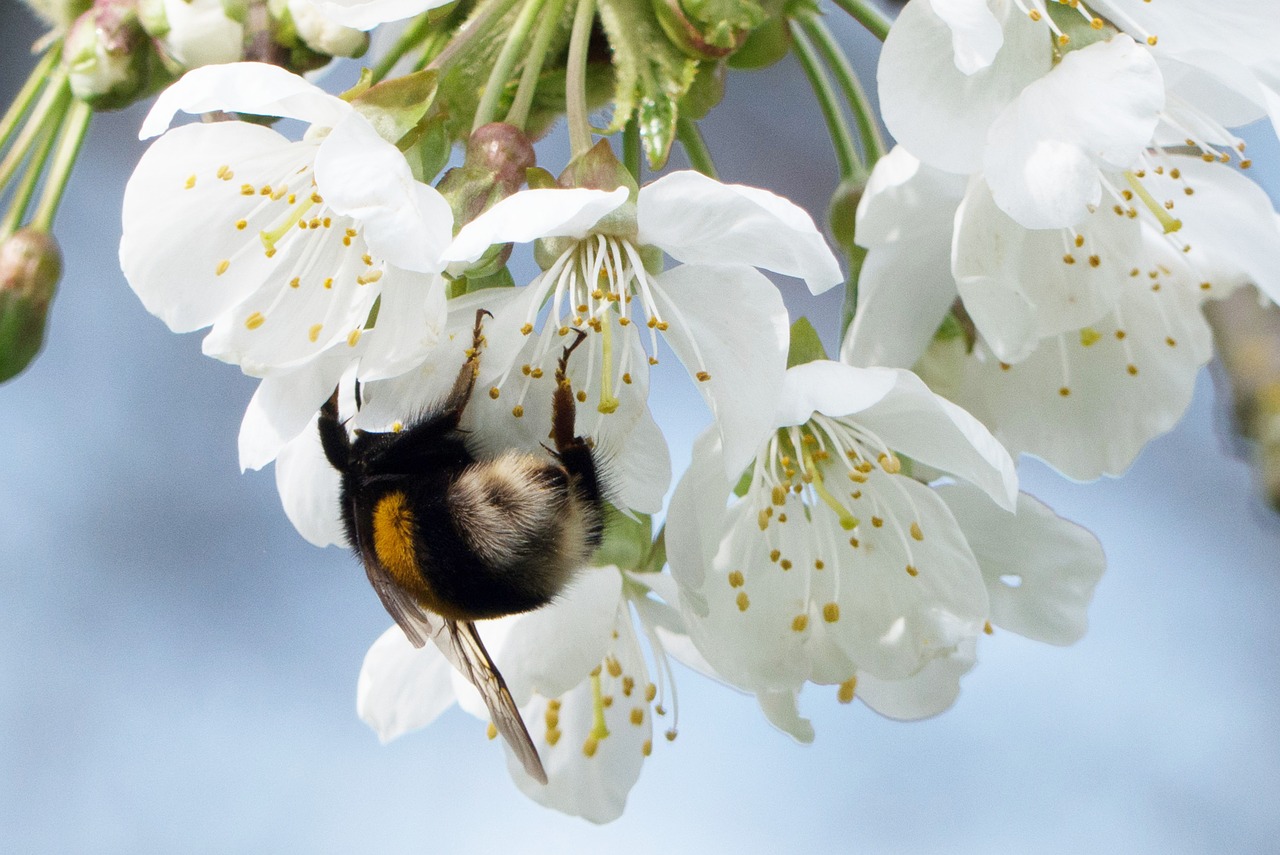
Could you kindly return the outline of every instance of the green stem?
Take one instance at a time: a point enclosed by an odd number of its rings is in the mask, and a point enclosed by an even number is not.
[[[433,23],[430,10],[421,14],[411,22],[388,52],[372,69],[372,76],[374,84],[385,78],[400,59],[411,50],[424,42],[433,29]]]
[[[446,65],[474,39],[487,32],[493,21],[506,13],[517,0],[491,0],[469,19],[463,22],[454,32],[448,44],[425,67],[438,70]]]
[[[32,218],[32,226],[46,232],[51,231],[53,220],[88,129],[92,115],[92,109],[84,102],[76,100],[67,114],[49,173],[45,183],[39,205]]]
[[[860,159],[846,120],[840,108],[836,94],[822,67],[802,23],[793,19],[790,23],[795,53],[805,72],[821,108],[835,152],[842,179],[854,176],[861,169]]]
[[[641,180],[642,158],[641,142],[637,117],[633,114],[628,120],[624,127],[622,140],[623,148],[623,164],[638,184]]]
[[[514,99],[505,121],[510,124],[523,129],[527,121],[546,56],[551,40],[557,31],[568,0],[548,0],[548,5],[542,15],[523,69]]]
[[[869,168],[887,152],[887,146],[875,117],[875,112],[860,80],[844,51],[822,19],[815,15],[810,15],[801,19],[801,24],[814,42],[840,86],[857,123],[865,165]]]
[[[595,0],[578,0],[570,38],[566,76],[566,118],[570,139],[572,156],[576,157],[586,153],[591,148],[592,140],[586,90],[586,68],[590,33],[595,14]]]
[[[832,0],[836,5],[852,17],[879,40],[883,42],[888,34],[892,21],[889,17],[872,2],[868,0]]]
[[[495,120],[498,102],[515,67],[519,54],[524,48],[545,0],[524,0],[524,5],[508,33],[488,78],[474,117],[472,131]]]
[[[0,239],[4,239],[11,235],[23,224],[28,206],[43,172],[51,150],[58,137],[59,125],[46,123],[41,133],[21,178],[14,187],[9,209],[0,223]]]
[[[9,140],[36,93],[47,80],[50,68],[60,55],[60,45],[50,50],[41,58],[16,96],[12,104],[0,121],[0,147],[4,146]]]
[[[682,116],[677,119],[677,137],[689,158],[690,164],[696,171],[714,179],[719,177],[712,158],[699,129],[694,121]]]
[[[52,118],[55,127],[60,123],[67,110],[67,104],[72,98],[65,73],[55,75],[40,97],[11,148],[0,165],[0,189],[7,185],[25,158],[33,142]]]

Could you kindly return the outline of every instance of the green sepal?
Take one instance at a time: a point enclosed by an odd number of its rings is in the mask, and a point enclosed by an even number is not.
[[[679,116],[695,121],[704,118],[723,99],[725,88],[725,64],[721,61],[704,61],[699,64],[694,82],[679,103]]]
[[[621,131],[634,112],[638,121],[643,149],[650,168],[656,170],[665,165],[675,138],[679,102],[692,84],[697,72],[697,63],[666,38],[651,5],[617,0],[599,0],[599,16],[612,50],[615,79],[613,123],[604,131],[610,134]]]
[[[814,361],[825,360],[829,358],[817,332],[807,317],[802,316],[794,322],[791,327],[787,366],[789,368]]]
[[[726,58],[728,65],[733,68],[747,70],[765,68],[778,62],[790,52],[792,40],[791,31],[786,18],[780,14],[767,19],[758,27],[752,30],[739,49]]]
[[[382,82],[372,86],[350,99],[354,108],[371,123],[382,138],[397,144],[408,135],[423,119],[434,100],[437,91],[438,75],[436,71],[428,69]]]
[[[559,187],[556,177],[546,169],[541,167],[530,167],[526,172],[526,183],[529,189],[555,189]]]
[[[746,495],[750,488],[754,475],[754,463],[746,468],[733,488],[733,492],[736,497],[740,498]]]
[[[855,237],[857,208],[866,189],[867,175],[862,168],[858,167],[860,174],[842,180],[832,195],[827,209],[828,226],[837,245],[843,248],[853,247],[856,243]]]
[[[457,278],[452,283],[449,296],[454,297],[477,292],[485,289],[515,287],[515,280],[504,262],[501,266],[482,275],[476,275],[470,272]],[[507,245],[506,255],[509,256],[511,248]]]
[[[611,191],[625,186],[629,191],[631,200],[637,199],[639,186],[635,178],[618,159],[607,139],[602,139],[582,154],[572,159],[560,175],[557,182],[562,188],[585,188]]]
[[[652,520],[648,514],[625,514],[609,503],[604,503],[604,531],[602,543],[590,562],[596,566],[612,565],[624,570],[634,570],[642,567],[652,550]]]
[[[449,138],[445,122],[438,113],[433,113],[401,140],[401,145],[415,179],[424,183],[430,183],[447,165],[452,153],[452,142]]]

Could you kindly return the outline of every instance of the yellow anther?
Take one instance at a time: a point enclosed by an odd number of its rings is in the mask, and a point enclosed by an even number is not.
[[[908,575],[913,577],[918,576],[919,570],[912,565],[908,564],[906,567],[906,571]]]
[[[628,372],[624,372],[621,379],[624,384],[630,385],[632,382],[632,375]]]
[[[642,755],[646,757],[650,756],[652,751],[652,740],[645,740],[642,746]]]
[[[783,558],[779,563],[780,568],[785,571],[789,571],[793,566],[792,562],[788,559]]]
[[[223,275],[229,267],[230,263],[229,259],[223,259],[218,264],[215,272],[217,276]]]
[[[242,184],[240,191],[241,195],[248,196],[254,195],[256,191],[251,184]]]
[[[1062,260],[1065,264],[1069,265],[1073,265],[1075,263],[1075,259],[1073,255],[1069,253],[1063,255]]]
[[[248,224],[246,220],[242,219],[238,220],[235,226],[237,230],[244,230]]]
[[[347,342],[350,347],[355,347],[362,335],[362,330],[358,328],[352,330],[347,337]]]
[[[650,682],[645,687],[645,699],[647,702],[651,702],[656,698],[657,689],[656,685]]]
[[[837,696],[838,701],[843,704],[847,704],[853,701],[855,694],[857,679],[855,675],[839,685]]]
[[[1061,397],[1069,397],[1071,393],[1069,387],[1063,386],[1058,390]]]
[[[909,530],[912,538],[918,541],[922,541],[924,536],[921,528],[918,522],[913,521]]]
[[[262,326],[265,321],[264,315],[260,312],[255,311],[246,318],[245,325],[249,330],[254,330]]]
[[[317,341],[320,333],[324,325],[318,323],[311,326],[308,333],[309,340],[313,343]]]
[[[535,367],[530,372],[530,376],[534,379],[541,379],[544,375],[544,370],[540,367]]]
[[[815,559],[814,565],[816,570],[823,570],[825,567],[825,563],[820,559]]]
[[[883,519],[877,516],[873,516],[871,519],[872,526],[878,528],[882,527],[884,523]]]
[[[860,543],[859,539],[856,537],[851,537],[849,541],[850,546],[856,549],[859,547]]]
[[[491,399],[495,400],[499,399],[500,391],[498,387],[494,386],[495,387],[491,387],[488,394]]]
[[[327,277],[323,282],[323,287],[326,289],[332,289],[334,279],[331,277]]]
[[[823,617],[826,622],[831,623],[838,622],[840,615],[840,609],[838,604],[834,602],[828,602],[823,607]]]
[[[605,664],[608,672],[611,677],[618,678],[622,673],[622,667],[619,661],[614,656],[610,656],[605,659]]]
[[[1131,376],[1135,376],[1140,372],[1136,365],[1131,363],[1126,366],[1127,373]]]
[[[796,632],[804,632],[808,625],[808,616],[803,614],[796,616],[793,620],[791,626],[792,630]]]
[[[901,461],[895,456],[891,455],[881,454],[878,459],[881,468],[887,473],[892,474],[898,474],[901,470]]]
[[[1090,327],[1086,327],[1081,329],[1079,333],[1081,345],[1085,347],[1091,346],[1101,339],[1102,335],[1097,330]]]
[[[629,675],[622,678],[622,690],[625,697],[630,697],[634,690],[635,682],[634,678]]]
[[[984,623],[984,627],[983,629],[984,633],[989,635],[993,634],[993,628],[991,623],[988,621]]]
[[[495,739],[497,736],[497,729],[493,722],[489,722],[487,726],[486,733],[487,738],[491,740]]]
[[[196,175],[192,174],[186,179],[185,184],[185,189],[191,189],[195,187],[196,183]]]
[[[1176,346],[1176,340],[1171,337],[1166,337],[1165,342],[1167,346],[1172,347]]]
[[[711,376],[708,372],[704,371],[700,371],[695,374],[697,380],[700,382],[706,382],[710,380]]]
[[[644,709],[641,707],[633,707],[630,713],[630,720],[632,724],[638,726],[642,724],[644,719]]]
[[[664,736],[669,742],[674,741],[677,737],[677,731],[674,729],[670,729],[665,732]]]
[[[549,746],[555,746],[562,736],[562,732],[557,728],[553,729],[548,729],[545,735],[545,740]]]
[[[598,748],[598,739],[594,736],[588,736],[584,742],[583,747],[583,752],[586,757],[590,758],[595,756]]]
[[[733,570],[728,575],[728,581],[731,587],[737,588],[742,587],[745,583],[744,574],[738,570]]]
[[[748,595],[743,591],[738,593],[735,601],[739,611],[744,612],[748,609],[750,601]]]
[[[775,563],[780,559],[781,553],[779,549],[772,549],[769,555],[771,562]]]
[[[523,417],[524,413],[524,409],[521,405],[517,405],[513,407],[512,412],[513,417],[518,418]]]

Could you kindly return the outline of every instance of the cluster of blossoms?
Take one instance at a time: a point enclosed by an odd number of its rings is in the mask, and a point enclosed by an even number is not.
[[[1263,115],[1277,99],[1266,11],[1242,1],[1211,13],[1162,0],[910,0],[891,29],[862,1],[841,4],[884,38],[879,77],[884,122],[900,145],[886,153],[860,88],[815,9],[592,0],[484,0],[433,11],[425,0],[296,0],[247,6],[287,16],[299,38],[323,31],[329,55],[364,49],[364,31],[410,18],[356,87],[337,97],[296,75],[279,56],[245,53],[244,15],[175,1],[162,3],[171,30],[146,29],[165,56],[194,67],[160,95],[141,129],[152,142],[126,189],[120,263],[138,298],[176,332],[208,328],[203,351],[261,379],[239,433],[242,467],[274,465],[282,503],[299,532],[318,547],[345,543],[338,474],[325,458],[316,422],[334,393],[350,428],[391,432],[447,395],[469,353],[477,310],[488,311],[476,387],[461,424],[482,451],[542,450],[552,426],[553,376],[571,330],[585,336],[566,371],[578,404],[576,426],[606,462],[608,525],[600,552],[551,606],[485,623],[480,630],[547,767],[544,786],[508,751],[510,775],[531,799],[600,823],[618,817],[656,737],[676,738],[674,660],[754,695],[770,722],[802,742],[815,738],[798,698],[810,682],[899,720],[926,718],[952,705],[982,637],[1000,628],[1055,645],[1077,641],[1104,561],[1096,538],[1018,490],[1015,456],[1032,452],[1075,479],[1118,473],[1186,408],[1196,373],[1213,349],[1200,306],[1247,282],[1280,299],[1280,232],[1266,196],[1237,171],[1243,147],[1228,128]],[[769,63],[792,50],[801,59],[820,99],[842,164],[837,202],[861,195],[852,232],[834,216],[832,230],[852,261],[846,275],[810,215],[769,191],[716,181],[693,120],[715,105],[724,66]],[[455,702],[484,720],[489,710],[443,649],[415,648],[394,625],[371,646],[358,682],[358,711],[384,741],[428,724]],[[682,363],[712,415],[673,491],[666,437],[649,411],[650,370],[668,350]],[[834,361],[806,319],[790,319],[781,290],[762,270],[799,280],[815,295],[844,282],[849,317]],[[557,177],[538,166],[532,142],[563,111],[574,156]],[[587,121],[609,85],[621,160]],[[641,157],[657,172],[678,139],[700,171],[672,171],[641,186]],[[529,244],[542,273],[520,283],[507,264],[517,244]],[[864,130],[856,147],[826,75],[835,74]],[[252,118],[171,125],[177,113]],[[596,28],[613,48],[609,63],[591,60]],[[307,125],[296,140],[269,126],[276,117]],[[446,170],[453,143],[463,143],[466,160]],[[182,38],[179,21],[210,18]]]

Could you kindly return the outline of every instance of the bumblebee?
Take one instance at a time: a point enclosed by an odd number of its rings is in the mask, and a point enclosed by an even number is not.
[[[471,348],[448,397],[396,433],[354,431],[354,440],[338,417],[337,392],[321,409],[318,432],[327,460],[342,476],[341,505],[348,543],[360,559],[383,605],[416,648],[431,638],[483,696],[497,730],[508,741],[531,776],[546,784],[545,770],[505,683],[480,639],[474,621],[534,610],[552,601],[600,544],[603,528],[603,499],[591,443],[575,433],[575,402],[567,374],[568,359],[586,335],[582,333],[562,351],[555,376],[549,455],[510,450],[490,459],[477,459],[460,424],[479,372],[483,319],[489,312],[477,311]]]

